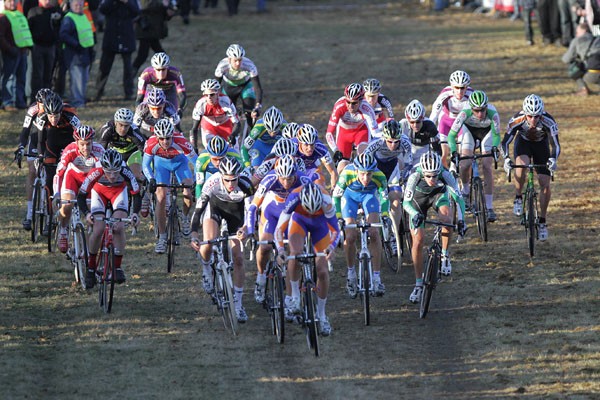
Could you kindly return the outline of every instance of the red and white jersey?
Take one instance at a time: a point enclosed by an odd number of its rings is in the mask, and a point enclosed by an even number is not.
[[[185,138],[181,132],[175,132],[170,146],[167,150],[160,146],[158,139],[155,135],[151,136],[146,142],[144,149],[144,155],[155,156],[168,159],[174,158],[181,154],[183,154],[187,156],[194,152],[193,148],[189,141]]]
[[[366,100],[362,99],[356,113],[351,113],[348,109],[346,102],[346,98],[342,96],[335,102],[328,124],[326,135],[327,142],[331,149],[337,149],[336,140],[336,133],[338,129],[345,131],[353,131],[368,130],[369,134],[369,140],[380,136],[380,133],[377,122],[377,118],[371,105]]]
[[[429,118],[431,120],[437,125],[441,113],[453,119],[457,117],[460,112],[469,105],[468,100],[469,96],[473,93],[473,89],[468,86],[462,99],[457,99],[454,95],[453,88],[450,86],[446,86],[440,93],[434,102],[432,107],[432,111]]]
[[[129,186],[129,193],[133,195],[139,193],[140,188],[136,178],[132,171],[128,167],[123,164],[118,178],[113,182],[109,181],[105,176],[105,173],[103,168],[99,166],[90,170],[86,178],[82,184],[79,191],[79,195],[88,195],[97,184],[104,187],[122,187]]]
[[[62,151],[60,161],[57,167],[56,173],[53,184],[54,192],[58,193],[60,189],[63,185],[62,181],[67,171],[71,171],[80,177],[79,181],[83,180],[85,176],[100,160],[105,150],[99,143],[93,142],[91,151],[89,157],[84,157],[80,152],[77,145],[77,142],[72,142]]]
[[[236,109],[227,95],[219,93],[218,103],[214,105],[210,104],[206,95],[201,97],[197,102],[193,110],[192,117],[194,120],[198,121],[202,120],[207,122],[214,126],[219,126],[230,120],[233,125],[239,122],[237,115]]]

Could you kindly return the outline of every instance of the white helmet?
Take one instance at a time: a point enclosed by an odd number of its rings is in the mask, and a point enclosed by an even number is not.
[[[431,151],[429,151],[421,156],[419,164],[422,172],[427,173],[439,173],[442,167],[441,162],[440,156],[436,153]]]
[[[321,191],[317,185],[311,182],[303,187],[300,193],[300,198],[303,208],[307,211],[312,214],[318,211],[322,205],[323,200]]]
[[[215,79],[210,78],[212,79],[207,79],[202,82],[201,85],[201,90],[203,94],[212,93],[216,93],[220,90],[221,86],[219,82]]]
[[[423,119],[425,115],[425,107],[420,101],[415,99],[408,104],[405,109],[405,116],[407,120],[412,121],[419,121]]]
[[[381,85],[380,81],[374,78],[369,78],[363,82],[363,87],[365,91],[365,93],[372,94],[378,94],[381,90]]]
[[[164,52],[159,52],[155,54],[154,54],[151,59],[151,66],[156,69],[163,69],[167,68],[170,64],[170,59],[168,55]]]
[[[273,147],[271,152],[278,157],[282,157],[286,155],[295,155],[297,152],[297,145],[293,140],[285,138],[280,138]]]
[[[241,45],[237,44],[231,44],[228,48],[226,52],[227,57],[232,58],[241,58],[245,55],[245,51]]]
[[[274,168],[276,173],[278,177],[284,178],[288,178],[294,175],[297,169],[296,161],[294,156],[290,155],[285,155],[277,160]]]
[[[282,136],[285,138],[291,139],[296,137],[300,128],[300,125],[294,122],[288,122],[282,129]]]
[[[312,125],[308,124],[303,124],[300,129],[297,136],[298,142],[310,145],[315,144],[318,138],[318,133],[316,129]]]
[[[130,110],[126,108],[120,108],[115,112],[114,116],[114,120],[115,122],[119,122],[125,124],[132,124],[134,115],[134,113]]]
[[[273,106],[267,109],[263,115],[263,122],[264,126],[268,132],[277,132],[281,127],[284,121],[283,115],[280,110]]]
[[[154,133],[157,138],[169,138],[173,136],[174,128],[173,124],[169,119],[165,118],[161,118],[155,123],[154,128]]]
[[[450,76],[449,81],[451,86],[461,87],[465,87],[469,85],[471,83],[471,79],[469,75],[465,71],[459,70],[455,70]]]
[[[524,99],[523,104],[523,111],[526,115],[535,116],[541,115],[544,111],[544,104],[542,99],[538,96],[534,94],[530,94]]]
[[[239,175],[243,168],[240,162],[237,158],[226,156],[220,161],[219,166],[219,170],[222,175],[230,175],[239,176]]]

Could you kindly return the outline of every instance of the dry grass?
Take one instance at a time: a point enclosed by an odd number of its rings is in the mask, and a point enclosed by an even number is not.
[[[269,1],[270,13],[261,17],[250,13],[253,3],[242,4],[244,15],[228,19],[221,10],[194,19],[187,28],[176,18],[170,25],[170,38],[164,44],[175,64],[182,67],[190,97],[190,113],[202,80],[210,76],[229,43],[240,41],[259,68],[265,92],[265,104],[280,106],[288,120],[312,123],[323,133],[331,107],[347,82],[379,77],[399,116],[410,99],[419,98],[429,107],[452,70],[460,68],[470,72],[474,87],[484,89],[499,111],[504,125],[527,93],[539,93],[560,125],[563,149],[549,213],[551,240],[539,245],[535,259],[528,258],[524,234],[511,212],[513,190],[499,170],[496,176],[498,222],[490,227],[490,242],[485,244],[474,238],[453,247],[455,273],[435,291],[431,313],[423,322],[407,299],[414,278],[407,268],[397,276],[384,269],[387,296],[373,301],[372,326],[364,328],[358,300],[349,300],[344,293],[345,274],[342,257],[338,256],[327,307],[334,329],[333,337],[321,340],[323,357],[316,359],[307,350],[300,327],[287,325],[286,343],[280,347],[270,335],[267,314],[252,301],[253,266],[248,265],[245,304],[251,318],[236,339],[227,334],[209,298],[201,292],[197,263],[187,247],[180,247],[174,274],[165,275],[166,257],[154,256],[151,235],[145,231],[131,240],[125,260],[129,281],[117,288],[114,312],[104,316],[96,304],[96,293],[87,294],[71,284],[72,274],[61,255],[46,254],[42,244],[31,244],[19,225],[25,202],[21,196],[24,174],[7,161],[14,149],[22,117],[3,114],[0,123],[0,185],[2,273],[0,277],[0,385],[3,398],[125,398],[129,399],[204,398],[405,398],[500,399],[512,397],[566,399],[591,399],[600,396],[599,292],[598,207],[599,158],[594,150],[599,98],[582,99],[570,95],[574,85],[564,77],[560,48],[523,47],[522,25],[451,10],[432,16],[405,2],[327,1]],[[120,67],[118,59],[106,100],[81,111],[81,119],[99,128],[121,104]],[[190,128],[189,112],[182,125]]]

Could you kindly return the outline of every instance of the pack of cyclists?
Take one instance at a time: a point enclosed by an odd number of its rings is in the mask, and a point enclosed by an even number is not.
[[[173,179],[184,185],[181,230],[198,256],[203,288],[209,294],[214,292],[211,263],[211,245],[199,243],[218,237],[222,223],[236,239],[230,241],[233,258],[234,307],[239,323],[249,320],[243,304],[245,269],[243,244],[246,239],[275,242],[280,262],[286,264],[286,317],[300,313],[300,273],[294,260],[285,257],[303,252],[305,236],[310,232],[314,250],[325,255],[316,258],[317,311],[322,335],[329,336],[333,329],[324,309],[330,288],[328,263],[342,241],[347,276],[346,291],[351,298],[357,296],[356,248],[358,236],[356,228],[347,228],[361,218],[372,224],[392,217],[397,227],[407,217],[412,239],[411,253],[416,282],[408,301],[419,303],[423,286],[424,222],[431,207],[442,222],[453,223],[458,234],[465,235],[471,162],[458,159],[478,151],[504,157],[507,171],[515,164],[547,164],[548,168],[537,168],[540,193],[539,241],[548,239],[546,216],[550,195],[550,171],[556,170],[560,148],[556,121],[546,112],[541,98],[533,93],[525,98],[522,109],[511,118],[501,140],[499,114],[483,91],[470,88],[471,78],[465,71],[454,71],[434,103],[428,119],[425,107],[417,98],[407,103],[402,120],[395,120],[391,101],[381,93],[381,83],[375,78],[348,84],[333,106],[322,143],[318,129],[307,123],[287,122],[281,109],[272,105],[261,116],[262,90],[256,67],[239,44],[231,44],[216,69],[214,77],[201,82],[202,96],[191,111],[192,126],[187,139],[180,128],[186,97],[181,71],[171,66],[166,53],[157,53],[139,78],[137,109],[120,108],[99,130],[98,138],[93,127],[81,124],[74,110],[52,91],[42,88],[27,113],[15,156],[28,155],[27,208],[22,227],[31,229],[31,183],[36,171],[32,165],[36,152],[42,155],[50,183],[54,179],[54,198],[60,200],[58,249],[67,251],[67,226],[75,198],[82,215],[93,228],[89,238],[89,269],[84,281],[89,289],[95,285],[96,261],[104,223],[102,219],[108,208],[116,218],[130,215],[134,225],[148,215],[149,203],[153,197],[158,236],[154,251],[159,255],[167,251],[166,224],[169,187]],[[379,228],[370,227],[368,236],[373,269],[371,294],[382,297],[386,291],[381,267],[382,240]],[[256,251],[255,302],[265,302],[265,267],[271,253],[270,246],[260,245]],[[493,207],[492,156],[482,160],[488,222],[497,220]],[[115,261],[118,284],[126,280],[121,262],[127,241],[123,223],[115,225]],[[442,233],[441,274],[452,274],[450,246],[453,229],[444,226]],[[514,214],[521,215],[525,170],[515,170]],[[241,121],[235,103],[240,97],[245,121]],[[240,137],[242,122],[248,125],[247,136]],[[514,142],[512,158],[508,147]]]

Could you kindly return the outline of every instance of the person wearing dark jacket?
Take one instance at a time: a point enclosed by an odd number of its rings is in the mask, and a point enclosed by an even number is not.
[[[35,6],[29,9],[27,17],[33,40],[31,75],[31,103],[35,103],[35,97],[39,90],[43,88],[51,88],[52,84],[52,76],[55,62],[56,48],[58,41],[58,35],[62,14],[60,9],[56,4],[55,0],[39,0],[39,6]]]
[[[95,100],[99,100],[103,95],[116,54],[121,54],[123,62],[123,85],[125,100],[132,100],[134,95],[133,74],[133,70],[131,57],[136,47],[136,42],[133,24],[133,20],[139,15],[140,11],[137,0],[102,0],[98,10],[105,16],[105,30],[102,45],[102,53],[100,61],[99,73],[96,85],[97,92]]]
[[[138,52],[135,61],[133,62],[134,74],[137,77],[137,72],[145,62],[148,56],[150,48],[156,53],[165,52],[159,40],[166,38],[168,34],[168,30],[167,21],[175,14],[175,10],[173,9],[169,0],[141,0],[141,13],[135,27],[135,35],[139,42]]]

